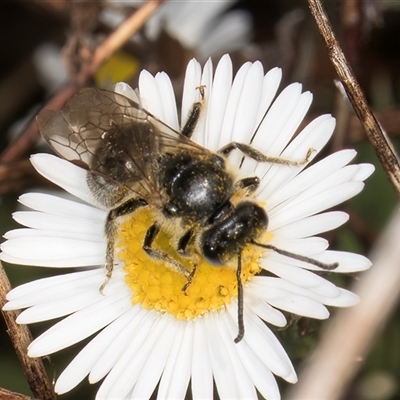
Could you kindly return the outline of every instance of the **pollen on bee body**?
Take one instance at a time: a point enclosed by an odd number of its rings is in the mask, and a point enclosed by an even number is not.
[[[119,229],[118,238],[117,253],[126,273],[125,280],[132,291],[132,304],[140,303],[142,307],[168,313],[180,320],[193,319],[209,311],[223,309],[232,299],[237,297],[237,284],[236,269],[231,266],[214,266],[208,263],[199,254],[195,257],[197,265],[192,281],[184,292],[183,288],[188,281],[186,277],[178,271],[172,269],[169,264],[152,258],[143,250],[142,245],[147,231],[154,222],[154,216],[149,208],[143,208],[125,219]],[[180,256],[171,244],[174,238],[161,230],[154,242],[154,248],[161,250],[192,272],[194,265],[193,258]],[[243,251],[242,278],[243,282],[260,272],[261,269],[257,262],[264,250],[252,246]]]

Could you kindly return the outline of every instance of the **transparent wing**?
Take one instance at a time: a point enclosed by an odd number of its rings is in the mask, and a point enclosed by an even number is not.
[[[37,117],[40,132],[55,152],[63,158],[85,168],[93,174],[98,174],[113,182],[123,185],[134,191],[144,193],[137,188],[138,184],[150,193],[157,189],[154,182],[157,172],[157,157],[164,153],[183,149],[198,153],[207,153],[207,150],[174,130],[145,110],[140,105],[124,96],[111,91],[88,88],[80,91],[68,100],[64,108],[60,111],[43,110]]]

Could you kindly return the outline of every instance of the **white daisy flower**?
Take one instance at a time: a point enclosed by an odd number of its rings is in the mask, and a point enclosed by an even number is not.
[[[198,57],[205,59],[210,56],[240,49],[250,41],[252,30],[252,20],[249,12],[240,9],[228,10],[237,0],[208,1],[188,0],[184,2],[176,1],[166,1],[160,5],[156,12],[149,18],[144,27],[144,32],[149,40],[156,41],[164,30],[173,38],[180,42],[184,48],[194,50]],[[129,0],[124,2],[109,0],[110,8],[104,8],[100,14],[100,21],[114,28],[118,26],[124,21],[125,17],[121,11],[122,7],[139,7],[144,2]]]
[[[265,399],[280,399],[275,375],[293,384],[297,379],[291,361],[268,325],[285,327],[286,319],[282,311],[319,319],[329,318],[327,306],[346,307],[357,303],[357,297],[320,276],[321,268],[271,250],[248,245],[241,256],[245,337],[238,343],[233,342],[238,333],[238,285],[235,266],[210,266],[201,257],[191,284],[184,294],[182,288],[187,278],[169,266],[148,256],[142,248],[144,237],[155,217],[145,207],[123,218],[118,229],[114,271],[103,292],[98,291],[105,279],[104,266],[107,242],[103,233],[108,211],[100,208],[87,184],[86,171],[67,161],[48,154],[36,154],[30,159],[39,173],[80,200],[73,201],[46,194],[31,193],[21,196],[20,202],[33,211],[15,212],[14,219],[27,228],[7,232],[0,259],[11,263],[55,268],[76,267],[76,272],[42,279],[19,286],[8,294],[5,310],[25,309],[18,317],[18,323],[27,324],[64,317],[31,343],[28,352],[31,357],[42,357],[59,351],[95,334],[57,379],[55,390],[60,394],[70,391],[87,376],[92,384],[103,379],[96,399],[148,399],[158,384],[158,398],[183,399],[189,386],[194,399],[213,398],[213,381],[221,399],[257,399],[257,390]],[[312,148],[311,158],[315,157],[332,135],[336,123],[331,115],[320,116],[295,135],[311,103],[312,95],[295,82],[277,94],[282,72],[277,67],[265,74],[260,62],[244,64],[233,79],[230,56],[223,56],[213,75],[211,60],[202,68],[195,59],[189,63],[185,80],[180,123],[171,82],[166,74],[160,73],[154,77],[144,70],[140,76],[138,93],[124,84],[117,84],[115,91],[141,103],[148,111],[175,130],[180,131],[195,101],[204,103],[192,140],[214,152],[232,141],[248,143],[266,155],[301,161]],[[339,263],[333,273],[346,273],[366,270],[371,262],[361,255],[329,250],[327,241],[314,235],[334,229],[347,222],[348,214],[338,211],[325,211],[361,192],[364,180],[374,171],[370,164],[348,165],[356,154],[354,150],[342,150],[312,164],[286,165],[271,163],[258,163],[236,150],[227,157],[238,178],[259,176],[260,184],[251,199],[267,211],[268,227],[262,241],[283,250],[327,263]],[[162,226],[155,244],[171,254],[178,238]]]

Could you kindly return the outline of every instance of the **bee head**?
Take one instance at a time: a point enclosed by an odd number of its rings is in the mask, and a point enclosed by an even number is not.
[[[220,219],[208,229],[203,232],[200,239],[200,250],[207,261],[211,264],[219,266],[223,265],[234,256],[238,255],[243,251],[244,247],[256,239],[261,233],[265,231],[268,225],[268,218],[264,209],[255,203],[250,201],[244,201],[234,207],[230,204],[231,212],[224,215],[224,218]]]

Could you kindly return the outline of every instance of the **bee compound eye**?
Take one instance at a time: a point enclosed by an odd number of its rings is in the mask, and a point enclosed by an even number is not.
[[[203,255],[205,259],[208,263],[213,265],[216,266],[221,266],[224,264],[221,250],[219,247],[211,246],[207,244],[203,244],[202,249]]]
[[[220,230],[213,228],[206,230],[203,234],[201,238],[201,251],[206,261],[211,264],[215,266],[222,266],[224,263],[224,252],[225,254],[224,247],[220,241]]]

